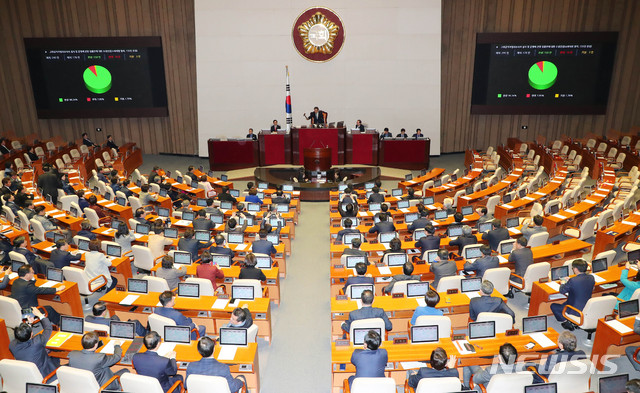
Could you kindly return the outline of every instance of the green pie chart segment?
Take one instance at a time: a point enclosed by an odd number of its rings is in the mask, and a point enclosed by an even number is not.
[[[86,88],[90,91],[96,94],[101,94],[105,93],[111,89],[112,83],[112,77],[110,72],[104,67],[97,65],[92,65],[85,69],[83,74],[83,78]]]
[[[528,80],[531,87],[538,90],[544,90],[549,88],[553,86],[557,79],[558,71],[556,65],[548,61],[539,61],[531,66],[528,73]]]

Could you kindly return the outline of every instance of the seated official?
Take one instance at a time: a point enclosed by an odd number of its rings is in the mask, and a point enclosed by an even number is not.
[[[372,304],[374,300],[374,293],[370,290],[363,291],[361,296],[362,304],[362,308],[354,310],[350,312],[347,320],[341,326],[345,332],[349,332],[351,323],[356,320],[372,318],[382,318],[385,323],[385,330],[389,331],[392,330],[392,323],[382,308],[372,307]]]
[[[457,265],[454,261],[449,260],[449,252],[445,249],[439,249],[437,255],[436,260],[430,264],[430,270],[435,276],[432,286],[437,289],[438,284],[441,278],[446,277],[452,276],[456,275],[457,271]]]
[[[354,233],[360,233],[359,229],[353,228],[352,229],[353,222],[350,218],[346,218],[344,221],[344,229],[341,229],[338,233],[336,239],[336,241],[341,242],[345,234]]]
[[[475,210],[476,212],[480,216],[477,222],[479,224],[491,221],[494,219],[493,215],[489,213],[487,208],[485,206],[481,207],[480,207]]]
[[[429,363],[431,367],[421,367],[417,373],[412,373],[408,378],[408,385],[412,388],[416,388],[420,380],[424,378],[437,378],[452,377],[459,378],[459,374],[456,368],[457,359],[454,354],[449,359],[445,350],[440,347],[438,347],[431,352]]]
[[[258,264],[255,255],[252,253],[248,253],[245,258],[244,265],[240,270],[239,279],[256,279],[262,281],[266,281],[266,277],[264,273],[261,269],[254,267]]]
[[[481,297],[471,298],[469,305],[469,319],[475,322],[479,314],[483,312],[502,313],[507,314],[512,316],[513,322],[515,322],[515,314],[501,298],[491,296],[494,290],[494,286],[492,282],[485,280],[481,282]]]
[[[372,234],[374,233],[376,234],[392,232],[396,232],[396,228],[392,221],[389,221],[389,215],[383,212],[380,216],[380,221],[371,227],[368,232]]]
[[[345,248],[342,255],[353,256],[363,256],[365,259],[365,264],[369,266],[368,253],[362,250],[360,250],[360,248],[362,241],[358,238],[354,238],[351,242],[351,248]]]
[[[482,234],[482,239],[487,240],[490,246],[492,251],[497,251],[499,244],[501,241],[510,239],[510,235],[508,229],[502,227],[501,221],[498,219],[494,219],[492,222],[492,227],[493,229],[489,231]]]
[[[406,254],[406,250],[402,250],[402,243],[399,238],[395,237],[389,242],[389,249],[386,249],[383,253],[383,255],[388,254]]]
[[[422,205],[418,205],[419,214],[419,218],[413,221],[412,223],[408,225],[407,229],[411,232],[413,232],[418,229],[424,229],[428,225],[432,224],[431,220],[428,218],[430,213],[428,209],[424,208]]]
[[[421,199],[421,197],[415,194],[415,189],[410,187],[411,188],[407,188],[407,194],[401,197],[402,200],[417,200]]]
[[[458,246],[458,254],[461,255],[463,250],[465,246],[477,244],[477,238],[472,233],[472,228],[467,225],[462,225],[462,235],[457,237],[456,239],[451,240],[449,244],[452,246]]]
[[[543,217],[540,215],[535,215],[532,220],[528,219],[524,220],[521,230],[522,236],[529,240],[532,235],[538,233],[544,233],[548,232],[546,227],[542,226],[543,222]]]
[[[251,313],[248,308],[242,308],[238,307],[233,310],[229,322],[223,327],[244,328],[248,329],[253,325],[253,321]]]
[[[238,216],[244,219],[242,226],[238,226],[238,222],[236,218],[234,217],[229,218],[225,225],[224,232],[227,233],[244,233],[248,225],[248,221],[243,213],[240,213]]]
[[[412,317],[410,322],[412,326],[415,325],[419,316],[427,315],[428,316],[443,316],[443,311],[439,309],[435,308],[440,301],[440,296],[435,290],[429,289],[425,295],[424,299],[425,299],[426,306],[418,306],[415,310]]]
[[[89,280],[91,280],[98,276],[103,275],[106,279],[106,292],[110,291],[116,287],[118,281],[116,277],[111,276],[109,268],[112,266],[112,262],[104,254],[101,249],[101,242],[98,240],[91,240],[89,244],[89,252],[85,253],[85,266],[84,270]],[[100,279],[95,282],[97,284],[101,284],[104,280]]]
[[[245,138],[248,139],[250,139],[256,141],[258,140],[257,136],[254,132],[253,128],[249,128],[248,133]]]
[[[418,128],[417,130],[416,128],[416,133],[413,134],[411,138],[414,139],[420,139],[424,138],[424,135],[422,133],[420,128]]]
[[[126,223],[120,221],[118,225],[117,231],[114,237],[115,242],[121,247],[121,254],[123,255],[128,252],[132,251],[132,242],[136,241],[134,233],[130,232],[128,227]]]
[[[267,230],[263,228],[259,230],[259,240],[252,241],[252,252],[255,253],[270,255],[274,256],[277,252],[272,242],[266,239],[268,234]]]
[[[356,122],[356,126],[355,124],[354,129],[356,129],[360,132],[362,133],[366,130],[364,125],[362,123],[360,119],[359,118]],[[389,128],[385,129],[388,130],[388,129]]]
[[[141,205],[144,206],[157,201],[160,195],[154,194],[149,193],[150,187],[148,184],[144,184],[140,186],[140,190],[141,190],[138,197]]]
[[[117,150],[119,149],[118,145],[114,142],[112,135],[108,135],[107,137],[106,144],[107,147],[113,149]]]
[[[93,240],[97,239],[97,235],[96,234],[92,232],[92,226],[89,220],[85,219],[81,222],[81,229],[82,230],[78,231],[77,236],[88,238],[89,240]]]
[[[447,210],[447,215],[450,216],[456,214],[457,212],[456,208],[453,207],[453,199],[451,198],[444,198],[443,203],[442,201],[443,206],[443,210]]]
[[[199,262],[200,262],[197,267],[196,274],[198,278],[203,278],[207,279],[211,281],[214,292],[217,292],[218,287],[217,286],[216,279],[224,279],[224,272],[216,265],[212,263],[211,255],[209,251],[204,251],[200,257]]]
[[[54,267],[53,263],[44,259],[37,255],[27,248],[26,240],[24,236],[17,236],[13,241],[14,251],[22,255],[26,258],[28,264],[32,266],[35,272],[36,273],[46,275],[47,267]]]
[[[97,199],[95,195],[91,195],[88,200],[89,206],[89,208],[93,209],[96,213],[100,220],[101,219],[106,217],[106,215],[101,206],[97,204]]]
[[[497,256],[491,256],[492,250],[488,245],[482,245],[480,249],[483,255],[483,257],[475,259],[473,262],[465,262],[463,270],[467,272],[475,272],[476,277],[483,277],[486,270],[499,267],[499,260]]]
[[[92,315],[88,315],[85,317],[85,321],[91,323],[103,325],[107,327],[106,329],[107,331],[111,320],[120,321],[120,318],[116,315],[110,316],[112,317],[107,317],[107,309],[106,304],[102,301],[97,301],[92,308]],[[136,335],[143,337],[147,332],[145,327],[137,320],[129,319],[128,322],[134,322],[135,324]]]
[[[616,296],[622,301],[629,301],[636,289],[640,288],[640,274],[636,273],[634,277],[629,277],[629,272],[632,265],[628,262],[627,262],[624,269],[621,271],[620,282],[624,285],[624,289]]]
[[[396,135],[396,139],[397,138],[407,139],[409,136],[406,132],[405,128],[401,128],[400,133]]]
[[[346,293],[348,285],[363,284],[374,284],[374,278],[366,275],[367,271],[367,266],[365,263],[359,262],[355,266],[355,271],[357,275],[355,276],[348,277],[343,288],[343,293]]]
[[[177,381],[183,381],[182,375],[177,374],[178,370],[177,364],[175,358],[175,351],[170,352],[169,357],[160,356],[157,352],[160,346],[162,340],[159,334],[155,331],[151,331],[145,335],[143,341],[146,351],[134,354],[132,358],[132,364],[137,374],[151,377],[158,380],[164,392],[167,392]]]
[[[156,307],[154,313],[173,320],[178,326],[190,326],[192,330],[196,328],[196,324],[192,322],[191,318],[186,317],[173,308],[175,305],[175,294],[170,291],[165,291],[159,295],[159,300],[162,307]],[[197,328],[200,337],[205,336],[205,326],[198,325]],[[192,331],[191,334],[191,339],[194,340],[197,338],[196,332]]]
[[[276,132],[281,129],[281,127],[276,119],[274,119],[270,128],[270,132],[272,133]]]
[[[219,234],[215,236],[214,240],[215,244],[208,249],[211,254],[215,254],[228,255],[232,258],[235,256],[234,251],[229,248],[225,247],[225,238],[223,235]]]
[[[379,348],[382,342],[382,337],[375,331],[371,330],[364,336],[364,349],[355,349],[351,357],[351,362],[356,368],[356,374],[348,378],[349,387],[355,378],[385,377],[385,368],[388,361],[388,354],[386,349]]]
[[[413,263],[408,261],[403,264],[403,274],[394,275],[391,280],[387,286],[383,287],[382,292],[385,293],[390,294],[395,284],[400,281],[417,280],[419,281],[421,279],[421,275],[413,275],[414,267]]]
[[[0,283],[0,290],[4,290],[8,286],[10,281],[9,277],[12,273],[11,266],[6,266],[1,270],[3,270],[5,275]]]
[[[390,216],[388,212],[389,208],[389,205],[386,203],[382,203],[381,206],[381,211],[375,214],[374,215],[374,223],[380,222],[381,221],[381,217],[382,215],[386,215]]]
[[[164,237],[164,227],[161,222],[159,223],[155,223],[152,227],[153,233],[148,234],[148,241],[147,246],[150,250],[154,260],[159,257],[165,254],[165,246],[173,245],[173,239]]]
[[[224,216],[224,213],[218,208],[214,206],[214,199],[212,198],[207,198],[206,201],[207,206],[203,209],[200,209],[205,211],[205,213],[210,215],[210,217],[213,216]]]
[[[23,265],[18,270],[18,277],[12,284],[10,297],[16,299],[22,309],[25,309],[38,307],[38,295],[50,295],[60,292],[65,289],[65,285],[61,285],[56,288],[49,288],[39,287],[35,285],[35,274],[31,265]],[[47,305],[42,307],[46,310],[48,317],[51,322],[57,325],[59,323],[60,315],[53,307]]]
[[[385,127],[382,134],[380,135],[380,139],[393,138],[393,134],[390,131],[388,127]]]
[[[429,223],[425,228],[426,235],[415,242],[414,247],[421,249],[421,254],[425,259],[425,252],[431,250],[436,250],[440,248],[440,242],[441,238],[435,235],[435,227]]]
[[[51,252],[50,261],[56,268],[61,269],[70,265],[72,261],[79,261],[82,255],[79,253],[76,255],[71,254],[69,251],[69,245],[66,240],[63,239],[56,241],[55,246],[56,248]]]
[[[229,365],[217,361],[214,357],[215,341],[208,337],[202,337],[198,342],[197,349],[202,358],[201,360],[189,363],[187,367],[185,381],[188,381],[190,375],[194,374],[197,375],[218,376],[226,379],[229,386],[229,390],[233,393],[237,393],[243,386],[243,381],[239,378],[235,378],[231,375]]]
[[[514,244],[514,248],[510,254],[508,260],[510,264],[514,264],[515,268],[514,273],[520,277],[524,277],[527,269],[533,262],[533,254],[531,248],[527,246],[528,240],[523,237],[519,237]],[[520,284],[522,280],[518,277],[513,277],[513,276],[509,279]]]
[[[575,335],[568,331],[562,331],[558,337],[558,349],[556,350],[548,356],[544,365],[541,364],[538,368],[538,373],[542,376],[548,378],[555,365],[558,363],[574,360],[588,359],[585,353],[583,350],[577,350],[577,339]],[[544,382],[538,375],[534,374],[534,383],[542,383]]]
[[[482,384],[482,385],[486,386],[494,375],[503,374],[511,374],[517,372],[518,370],[516,363],[518,355],[515,347],[509,343],[505,343],[499,347],[498,361],[498,365],[494,364],[483,369],[479,366],[467,366],[463,368],[463,379],[465,388],[462,389],[466,390],[470,385],[470,380],[473,375],[473,384],[476,385]],[[477,391],[480,391],[478,387]]]
[[[278,188],[275,193],[275,194],[272,195],[271,200],[272,204],[287,204],[287,206],[290,202],[290,199],[284,196],[284,193],[280,185]]]
[[[376,186],[375,185],[372,189],[372,193],[367,200],[367,203],[381,203],[385,201],[385,196],[382,194],[380,194],[380,188]]]
[[[581,311],[583,310],[587,302],[592,296],[595,283],[595,278],[591,275],[586,273],[588,268],[587,262],[581,258],[577,258],[572,263],[572,270],[575,276],[569,279],[562,277],[559,293],[565,294],[568,298],[565,302],[560,304],[556,303],[551,304],[550,307],[557,321],[562,322],[563,329],[574,330],[575,328],[574,324],[566,319],[562,314],[563,309],[566,305],[570,305]],[[571,309],[567,309],[567,313],[572,314],[576,314]]]
[[[133,220],[137,222],[138,223],[146,225],[150,223],[144,218],[146,214],[144,208],[139,208],[135,210]],[[133,231],[136,228],[132,228]]]
[[[196,212],[196,218],[192,221],[193,230],[209,230],[207,231],[215,230],[215,224],[208,218],[206,218],[206,213],[205,209],[201,209]]]
[[[249,190],[248,194],[245,198],[245,202],[248,203],[257,203],[261,205],[263,204],[263,202],[257,195],[257,189],[254,187]]]
[[[60,364],[60,359],[49,357],[46,345],[52,333],[52,325],[48,318],[43,315],[38,309],[34,307],[31,312],[40,319],[40,323],[42,327],[42,332],[34,336],[32,326],[34,322],[34,318],[29,315],[28,321],[20,324],[14,331],[15,338],[9,343],[9,349],[16,360],[31,362],[35,364],[43,377],[47,376],[57,368]],[[4,378],[9,377],[5,375]]]
[[[25,206],[22,210],[22,212],[26,215],[29,220],[33,218],[35,215],[35,208],[33,199],[28,199],[24,202]]]
[[[129,372],[125,367],[114,373],[110,368],[121,360],[123,351],[120,345],[115,345],[113,355],[96,352],[98,348],[100,339],[97,333],[93,331],[84,334],[81,340],[83,350],[79,351],[71,351],[68,356],[69,360],[68,366],[80,369],[91,371],[94,375],[99,386],[103,386],[109,379],[115,375],[120,375]],[[115,380],[106,387],[107,390],[119,390],[119,382]]]
[[[160,278],[164,278],[166,280],[169,287],[171,291],[177,289],[181,277],[185,276],[187,272],[187,265],[180,266],[179,270],[174,268],[174,261],[173,257],[169,255],[165,255],[162,259],[161,266],[156,272],[156,276]]]
[[[182,238],[178,242],[178,250],[190,252],[192,257],[192,261],[196,261],[198,258],[199,250],[208,248],[213,244],[210,242],[203,242],[198,240],[194,238],[194,230],[189,228],[185,230]]]
[[[233,203],[234,205],[237,201],[236,198],[230,195],[228,186],[223,186],[221,190],[221,192],[217,197],[219,201],[229,201]]]
[[[358,206],[356,202],[343,202],[346,198],[347,197],[343,197],[343,201],[342,199],[338,204],[338,211],[342,218],[343,217],[348,217],[352,218],[357,217],[358,211]]]
[[[640,363],[636,362],[634,358],[635,351],[640,347],[636,346],[626,346],[625,349],[625,353],[629,361],[636,371],[640,371]],[[633,330],[635,334],[640,335],[640,319],[636,318],[634,322]]]

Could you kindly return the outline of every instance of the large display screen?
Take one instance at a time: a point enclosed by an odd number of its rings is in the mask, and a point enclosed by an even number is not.
[[[615,56],[618,33],[614,32],[602,33],[480,33],[477,36],[471,110],[472,114],[604,114],[606,110]]]
[[[92,37],[90,38],[25,38],[25,47],[37,112],[39,118],[83,118],[168,116],[168,111],[161,37]]]

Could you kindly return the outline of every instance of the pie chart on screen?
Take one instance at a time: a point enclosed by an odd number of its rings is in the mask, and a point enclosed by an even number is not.
[[[543,90],[547,89],[551,87],[555,84],[557,78],[558,72],[556,65],[549,61],[539,61],[532,65],[529,70],[528,75],[528,80],[531,87],[538,90]]]
[[[96,94],[101,94],[105,93],[109,91],[112,85],[112,78],[111,74],[108,69],[102,66],[96,65],[92,65],[85,69],[83,74],[83,78],[86,88],[90,91]]]

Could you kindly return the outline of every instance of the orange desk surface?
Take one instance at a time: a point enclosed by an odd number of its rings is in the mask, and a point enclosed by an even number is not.
[[[61,283],[57,283],[52,287],[55,288],[65,284],[65,289],[55,294],[43,295],[38,295],[38,302],[39,306],[50,305],[61,314],[83,317],[82,301],[80,297],[78,286],[75,282],[65,281]],[[49,280],[41,279],[36,279],[35,286],[41,286]],[[11,291],[11,285],[17,278],[12,279],[7,287],[4,291],[9,295]],[[3,278],[6,272],[0,273],[0,279]]]
[[[513,159],[515,168],[502,180],[491,186],[486,188],[487,189],[477,191],[470,194],[461,196],[458,200],[458,206],[475,205],[486,205],[486,199],[493,195],[499,195],[504,192],[514,183],[520,180],[524,173],[522,166],[522,159],[516,157]]]
[[[445,172],[445,168],[434,168],[423,176],[420,176],[408,181],[402,181],[398,182],[398,188],[401,188],[405,190],[408,188],[413,188],[421,191],[424,182],[437,178]]]
[[[496,206],[494,216],[500,219],[504,217],[510,217],[516,214],[520,210],[530,204],[532,204],[544,198],[552,197],[565,180],[567,175],[566,167],[562,167],[546,185],[535,192],[529,194],[522,198],[517,199],[506,204],[501,204]]]
[[[602,371],[605,367],[605,361],[609,358],[615,358],[625,353],[625,349],[628,345],[640,342],[640,336],[633,331],[635,316],[624,318],[617,320],[632,330],[630,332],[622,333],[616,329],[607,324],[604,319],[599,319],[598,321],[591,354],[591,361],[595,364],[597,369]]]

